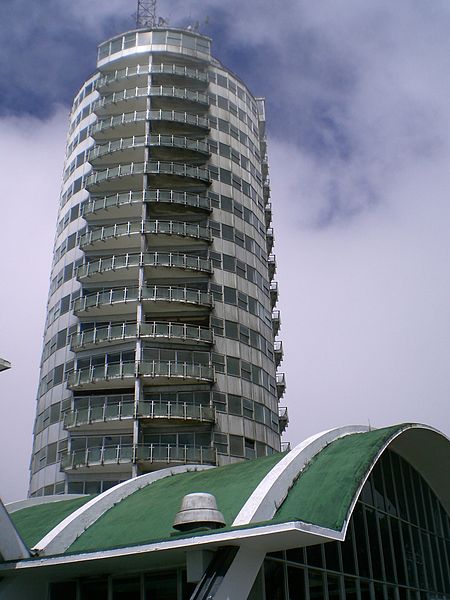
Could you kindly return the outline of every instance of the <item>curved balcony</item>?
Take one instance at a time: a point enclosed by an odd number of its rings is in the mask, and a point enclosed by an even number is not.
[[[266,232],[266,242],[267,252],[269,256],[272,252],[274,241],[274,233],[273,228],[268,228]]]
[[[164,241],[172,247],[178,243],[184,245],[191,239],[198,241],[210,243],[212,239],[210,228],[205,226],[194,223],[171,221],[150,220],[138,222],[130,222],[103,227],[89,231],[81,236],[79,242],[80,248],[84,251],[92,249],[113,250],[123,247],[127,249],[131,246],[140,247],[140,234],[150,237],[158,235],[158,244]],[[135,240],[130,240],[134,236]]]
[[[102,423],[129,421],[135,418],[135,407],[134,402],[120,402],[112,404],[105,404],[101,406],[94,406],[78,409],[65,413],[64,418],[64,428],[68,430],[77,429],[81,431],[87,428],[102,430]],[[175,421],[209,423],[215,422],[215,409],[208,405],[201,405],[184,403],[162,402],[144,402],[139,405],[136,418],[147,420],[159,419]]]
[[[274,336],[278,335],[281,324],[280,311],[278,310],[273,310],[272,313],[272,327]]]
[[[162,315],[166,313],[188,316],[192,315],[207,314],[214,304],[211,293],[179,286],[145,286],[140,290],[136,287],[125,287],[98,292],[77,298],[74,302],[73,310],[76,316],[96,316],[109,317],[117,315],[136,315],[136,307],[138,302],[142,302],[145,310],[150,310],[153,315],[158,314]]]
[[[270,202],[265,206],[264,212],[265,214],[265,223],[266,229],[269,228],[272,221],[272,206]]]
[[[145,86],[119,90],[101,98],[93,103],[92,111],[99,116],[123,113],[123,103],[126,103],[133,110],[145,110],[148,97],[169,99],[180,107],[185,104],[194,105],[199,105],[203,108],[207,108],[209,104],[209,100],[207,94],[185,88],[180,88],[173,86]]]
[[[96,146],[89,151],[87,161],[96,166],[111,162],[111,155],[120,151],[121,160],[124,162],[132,162],[137,159],[143,160],[144,153],[143,150],[148,147],[159,149],[172,157],[176,156],[181,159],[194,159],[200,157],[206,159],[209,155],[208,145],[206,141],[197,140],[182,136],[156,134],[144,136],[136,136],[110,141],[108,143]]]
[[[124,323],[95,327],[94,329],[81,332],[72,336],[71,341],[71,350],[75,352],[89,348],[123,342],[138,339],[157,341],[173,341],[179,344],[206,344],[208,345],[213,343],[213,334],[211,329],[184,323],[170,322],[159,322],[155,321],[148,323]]]
[[[214,383],[214,370],[212,366],[188,363],[180,363],[172,361],[144,361],[142,362],[123,362],[101,365],[73,371],[70,375],[68,381],[68,387],[73,390],[80,389],[108,389],[120,387],[131,387],[136,377],[142,378],[146,385],[186,384],[205,383]]]
[[[273,309],[276,304],[278,301],[278,283],[273,281],[270,284],[270,294],[271,308]]]
[[[285,392],[286,386],[285,374],[283,373],[277,373],[276,376],[276,384],[278,400],[283,396]]]
[[[209,129],[209,122],[208,117],[174,110],[150,109],[152,110],[135,111],[103,118],[99,120],[90,127],[89,131],[89,135],[97,140],[131,136],[132,135],[142,135],[145,128],[143,124],[148,121],[167,123],[172,127],[177,126],[180,131],[199,133],[206,133]]]
[[[77,279],[81,281],[102,282],[105,278],[109,281],[123,280],[124,276],[122,270],[127,269],[127,279],[137,278],[139,268],[144,267],[145,271],[152,271],[156,269],[171,269],[169,274],[162,272],[161,276],[173,277],[179,275],[185,276],[185,271],[189,271],[192,276],[201,276],[212,273],[211,261],[197,256],[168,252],[152,252],[145,253],[118,255],[85,263],[77,268]]]
[[[267,261],[268,263],[269,279],[272,280],[276,272],[276,258],[274,254],[270,254],[268,257]]]
[[[185,192],[170,190],[155,189],[142,192],[131,192],[120,194],[116,194],[99,198],[94,198],[82,204],[81,213],[84,219],[89,222],[93,222],[107,218],[116,218],[140,217],[143,202],[150,203],[163,206],[166,211],[169,206],[174,206],[179,214],[180,209],[197,212],[198,211],[210,213],[212,209],[210,199],[208,196]]]
[[[275,340],[274,343],[274,355],[276,366],[277,367],[279,366],[283,359],[284,354],[282,341],[279,341]]]
[[[197,69],[169,64],[156,64],[148,65],[142,65],[130,66],[107,74],[99,78],[95,83],[95,89],[100,91],[105,88],[111,89],[120,89],[124,80],[144,78],[151,74],[187,79],[193,82],[198,82],[203,85],[208,83],[208,77],[206,72]]]
[[[97,192],[100,190],[106,191],[119,188],[130,189],[132,181],[138,176],[146,174],[160,177],[162,181],[160,185],[165,183],[169,184],[174,177],[180,180],[185,184],[198,185],[199,183],[209,185],[211,182],[208,169],[183,163],[159,161],[144,161],[146,162],[133,163],[120,165],[100,171],[95,171],[85,179],[85,186],[88,191]],[[140,177],[136,183],[141,184]]]
[[[69,451],[61,455],[61,470],[66,472],[78,470],[82,472],[87,469],[91,472],[101,472],[101,468],[106,464],[110,470],[112,465],[117,465],[120,471],[120,465],[138,463],[142,471],[159,469],[161,464],[217,464],[217,458],[215,449],[208,447],[184,445],[160,444],[140,444],[132,445],[124,445],[102,446],[88,448],[84,450]]]
[[[279,427],[280,435],[284,432],[288,425],[289,421],[288,411],[287,407],[279,407],[278,409]]]

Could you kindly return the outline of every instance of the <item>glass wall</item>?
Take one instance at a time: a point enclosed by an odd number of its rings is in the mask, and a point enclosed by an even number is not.
[[[363,489],[350,523],[345,542],[336,542],[273,553],[267,556],[250,598],[265,600],[442,600],[450,598],[450,576],[449,567],[450,531],[449,518],[426,482],[407,462],[394,452],[387,451],[378,462]]]

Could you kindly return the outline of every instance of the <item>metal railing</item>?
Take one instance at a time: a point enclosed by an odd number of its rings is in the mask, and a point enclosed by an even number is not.
[[[289,442],[281,442],[281,452],[289,452],[291,449],[291,443]]]
[[[211,293],[185,287],[169,286],[146,286],[140,290],[137,288],[126,288],[113,289],[83,296],[75,300],[73,307],[75,313],[92,308],[96,308],[107,305],[111,305],[118,303],[134,302],[139,300],[146,301],[179,302],[208,307],[212,307],[213,301]]]
[[[209,129],[209,122],[208,117],[192,114],[185,112],[173,110],[152,109],[143,111],[135,111],[100,119],[89,128],[89,135],[94,135],[108,129],[141,121],[166,121],[179,123],[193,126],[205,129]]]
[[[150,97],[166,97],[175,98],[180,100],[198,103],[207,106],[209,103],[208,95],[202,92],[192,90],[185,88],[181,88],[174,86],[167,86],[161,85],[159,86],[151,86],[137,87],[120,90],[112,93],[99,99],[93,103],[93,112],[103,109],[109,105],[124,101]]]
[[[150,253],[143,253],[119,255],[115,255],[109,258],[103,258],[80,265],[77,269],[77,277],[80,279],[89,277],[96,274],[101,274],[105,272],[122,268],[139,267],[159,267],[178,268],[212,273],[212,264],[210,259],[201,258],[201,257],[169,252],[152,252]]]
[[[181,136],[158,134],[154,134],[146,136],[135,136],[128,138],[121,138],[117,140],[111,141],[106,144],[99,145],[89,150],[88,157],[89,162],[114,152],[143,147],[161,146],[193,151],[205,154],[209,153],[208,145],[206,141],[196,140]]]
[[[131,444],[123,445],[119,444],[110,446],[101,446],[66,452],[61,457],[61,470],[72,470],[83,467],[133,463],[138,462],[154,463],[201,464],[217,464],[217,454],[215,449],[209,447],[185,445],[159,444]]]
[[[99,89],[112,83],[135,76],[153,74],[159,74],[181,76],[197,80],[201,82],[207,82],[207,73],[198,70],[193,68],[184,67],[176,65],[158,64],[152,65],[144,65],[130,66],[123,69],[117,70],[104,76],[99,78],[95,83],[95,89]]]
[[[134,402],[128,402],[106,403],[102,405],[76,409],[64,414],[64,428],[69,429],[104,422],[113,421],[128,420],[136,417],[140,418],[153,419],[161,418],[164,419],[193,420],[203,422],[215,422],[215,409],[208,405],[202,405],[183,403],[145,401],[139,404],[138,412],[135,416],[135,407]]]
[[[172,190],[163,190],[158,189],[144,192],[132,192],[116,194],[99,198],[94,198],[82,204],[81,209],[81,213],[84,218],[101,210],[105,210],[131,204],[139,204],[143,202],[152,203],[156,203],[179,204],[185,206],[204,209],[211,212],[211,202],[208,196]]]
[[[75,370],[69,375],[68,382],[69,389],[102,382],[115,381],[123,379],[130,379],[139,376],[152,379],[176,379],[214,382],[214,369],[212,366],[195,363],[191,363],[170,361],[154,361],[108,363]]]
[[[137,338],[168,339],[173,339],[192,342],[203,343],[212,343],[213,339],[213,333],[210,329],[198,326],[174,322],[158,322],[154,321],[149,323],[124,323],[95,327],[90,330],[86,330],[72,336],[71,343],[71,349],[75,351],[91,345]]]
[[[123,236],[129,236],[135,234],[146,234],[153,235],[157,234],[170,235],[175,235],[185,237],[190,237],[207,241],[211,241],[212,238],[210,228],[196,223],[172,221],[150,220],[149,221],[133,222],[129,222],[107,226],[91,230],[80,236],[79,243],[81,249],[96,242],[102,241]]]

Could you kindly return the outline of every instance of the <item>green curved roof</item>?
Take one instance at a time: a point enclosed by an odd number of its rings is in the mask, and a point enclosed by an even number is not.
[[[277,512],[272,522],[302,521],[339,531],[341,530],[355,495],[362,481],[379,452],[391,436],[402,428],[400,425],[386,428],[348,435],[332,442],[315,456],[296,481],[285,500]]]
[[[67,500],[61,500],[27,507],[14,512],[10,516],[15,526],[25,543],[31,548],[64,519],[80,507],[87,503],[93,496],[86,496],[78,498],[74,498]]]
[[[179,510],[184,495],[195,492],[207,492],[213,494],[216,498],[218,506],[223,515],[227,526],[230,526],[242,506],[261,480],[286,454],[280,453],[251,461],[237,463],[203,471],[182,473],[159,480],[135,492],[110,509],[93,524],[69,547],[68,552],[81,552],[130,546],[173,538],[175,534],[186,538],[186,534],[177,534],[172,526],[175,515]]]

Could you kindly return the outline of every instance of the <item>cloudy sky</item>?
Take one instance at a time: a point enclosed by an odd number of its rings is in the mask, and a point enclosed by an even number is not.
[[[320,430],[349,423],[380,426],[403,421],[422,421],[450,434],[448,355],[449,294],[450,150],[450,6],[446,0],[375,0],[369,3],[358,0],[286,0],[278,4],[271,1],[160,0],[159,11],[174,27],[209,18],[200,30],[214,38],[213,53],[247,82],[255,94],[266,97],[277,262],[287,391],[282,403],[289,407],[290,425],[284,437],[293,444]],[[6,502],[26,495],[41,346],[68,114],[73,95],[95,67],[96,45],[107,37],[133,27],[134,0],[39,0],[3,0],[0,9],[0,30],[3,51],[0,55],[0,165],[2,188],[0,355],[14,363],[10,371],[0,374],[0,495]]]

